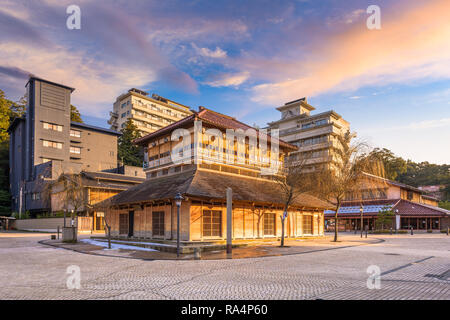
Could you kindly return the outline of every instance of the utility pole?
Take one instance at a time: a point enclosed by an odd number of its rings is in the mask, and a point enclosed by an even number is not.
[[[22,203],[23,199],[22,201],[23,195],[23,188],[24,187],[20,186],[19,197],[19,219],[21,219],[22,209]]]
[[[226,248],[227,254],[231,254],[232,252],[232,190],[229,186],[226,191],[227,211],[227,243]]]
[[[361,203],[360,208],[360,216],[361,222],[360,220],[361,235],[361,239],[363,236],[363,207]]]

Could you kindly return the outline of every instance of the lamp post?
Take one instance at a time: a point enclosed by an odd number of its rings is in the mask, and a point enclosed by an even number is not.
[[[174,199],[177,207],[177,258],[179,257],[180,253],[180,211],[181,203],[183,199],[181,193],[177,193]]]
[[[395,209],[395,231],[396,235],[401,226],[399,214],[399,210],[397,209]]]
[[[363,236],[363,207],[361,203],[360,208],[360,219],[361,235],[361,239]]]

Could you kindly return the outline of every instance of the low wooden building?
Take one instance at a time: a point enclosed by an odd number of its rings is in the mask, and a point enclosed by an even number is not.
[[[176,239],[177,208],[173,200],[178,191],[184,198],[181,207],[181,240],[186,241],[221,240],[225,238],[226,232],[226,188],[231,187],[233,191],[233,219],[232,226],[234,239],[251,239],[281,236],[281,219],[283,208],[279,202],[280,196],[277,184],[273,181],[240,177],[235,175],[192,168],[190,170],[169,176],[147,181],[120,193],[107,201],[106,217],[112,228],[110,233],[114,236],[151,238],[156,239]],[[290,237],[313,236],[323,235],[324,209],[329,208],[329,204],[311,196],[305,195],[299,197],[295,203],[289,211],[286,227],[286,235]]]
[[[77,182],[81,183],[80,191],[80,198],[76,200],[79,202],[76,214],[80,217],[86,217],[78,220],[83,222],[79,227],[80,230],[88,231],[98,231],[103,232],[104,228],[104,214],[96,211],[92,209],[94,205],[119,193],[131,187],[141,183],[146,179],[134,176],[128,176],[121,174],[102,172],[92,172],[82,171],[77,177]],[[50,197],[51,209],[52,212],[60,212],[66,210],[70,212],[74,207],[73,203],[68,202],[66,192],[62,182],[52,184]]]
[[[379,213],[383,210],[391,210],[394,215],[391,222],[385,226],[386,229],[390,228],[400,230],[408,230],[412,228],[415,230],[446,230],[450,225],[450,211],[439,207],[437,199],[427,195],[421,190],[409,185],[368,174],[364,174],[360,184],[360,190],[352,195],[348,195],[346,199],[343,203],[338,213],[338,230],[343,231],[356,230],[360,230],[361,226],[361,208],[362,212],[363,227],[372,230],[376,228],[376,221]],[[335,212],[332,210],[326,210],[325,216],[326,229],[330,231],[334,230],[334,220]]]
[[[248,145],[253,137],[241,139],[243,146],[220,140],[227,129],[249,130],[254,129],[232,118],[202,107],[199,112],[137,140],[136,143],[145,147],[147,161],[144,165],[147,175],[146,181],[98,204],[95,210],[104,212],[113,236],[124,237],[134,237],[171,240],[177,237],[177,208],[173,199],[178,193],[182,194],[180,237],[182,241],[208,241],[226,239],[226,190],[229,186],[233,190],[232,231],[234,239],[254,239],[281,236],[281,218],[283,211],[282,192],[278,184],[268,175],[262,174],[261,167],[271,166],[279,170],[283,167],[284,155],[297,148],[280,140],[279,147],[281,154],[275,153],[271,147],[272,140],[270,136],[264,136],[269,144],[267,153],[259,149],[260,144]],[[298,196],[290,207],[286,225],[286,237],[318,236],[323,235],[324,209],[329,208],[329,203],[308,195]],[[172,132],[180,128],[185,129],[184,146],[174,139]],[[196,132],[193,124],[197,121],[201,121],[203,128]],[[173,154],[184,156],[181,162],[174,161]],[[204,128],[216,129],[212,135]],[[257,131],[256,136],[261,139],[262,134]],[[265,162],[264,158],[274,160]],[[222,153],[225,157],[216,157]],[[230,156],[236,161],[230,162]],[[218,161],[227,157],[227,161]]]

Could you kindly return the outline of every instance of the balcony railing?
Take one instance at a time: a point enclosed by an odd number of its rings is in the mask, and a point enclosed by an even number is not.
[[[283,162],[272,158],[260,156],[254,156],[246,157],[234,155],[229,155],[212,150],[203,148],[194,149],[194,155],[196,150],[198,159],[208,162],[227,164],[227,163],[241,166],[257,168],[274,166],[279,169],[283,166]],[[146,169],[158,167],[172,162],[172,156],[167,156],[162,158],[143,162],[143,168]],[[193,161],[194,157],[191,149],[178,154],[178,161],[185,162],[186,160]]]

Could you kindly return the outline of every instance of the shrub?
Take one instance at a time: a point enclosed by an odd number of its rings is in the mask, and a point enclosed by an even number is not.
[[[18,212],[14,212],[10,215],[13,217],[17,219],[30,219],[31,217],[30,213],[28,212],[30,211],[23,212],[20,216]]]

